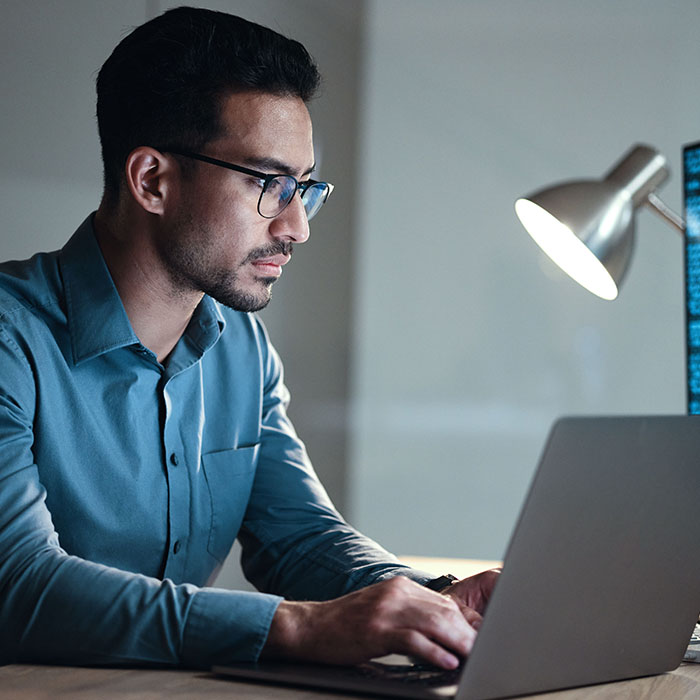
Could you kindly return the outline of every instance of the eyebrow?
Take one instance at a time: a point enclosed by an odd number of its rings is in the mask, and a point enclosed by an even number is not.
[[[294,176],[296,171],[287,164],[274,158],[262,157],[250,157],[244,159],[245,165],[271,174],[284,174]],[[316,169],[315,162],[311,167],[302,173],[302,177],[309,175]]]

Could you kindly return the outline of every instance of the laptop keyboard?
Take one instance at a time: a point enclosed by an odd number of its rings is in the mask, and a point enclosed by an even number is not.
[[[684,656],[683,660],[687,662],[700,663],[700,623],[695,625],[693,634],[691,637],[688,648]]]

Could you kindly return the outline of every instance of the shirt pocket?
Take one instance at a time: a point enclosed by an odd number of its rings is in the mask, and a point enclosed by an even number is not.
[[[207,548],[210,554],[221,562],[226,558],[238,533],[250,497],[260,445],[256,445],[215,452],[202,455],[203,468],[211,505],[211,520]]]

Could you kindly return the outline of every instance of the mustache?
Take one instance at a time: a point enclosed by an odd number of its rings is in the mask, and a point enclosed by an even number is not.
[[[278,242],[262,247],[256,248],[249,253],[243,262],[243,265],[247,263],[281,254],[291,256],[293,252],[293,243],[289,241],[278,241]]]

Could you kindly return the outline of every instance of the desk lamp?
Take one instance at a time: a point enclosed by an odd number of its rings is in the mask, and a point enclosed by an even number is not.
[[[516,201],[515,210],[521,222],[534,240],[553,261],[577,282],[593,293],[606,300],[615,299],[629,264],[634,244],[634,215],[639,207],[646,205],[656,212],[683,235],[685,230],[684,220],[673,212],[656,196],[655,191],[669,176],[666,158],[651,146],[639,144],[632,147],[625,155],[602,179],[571,181],[548,187]]]

